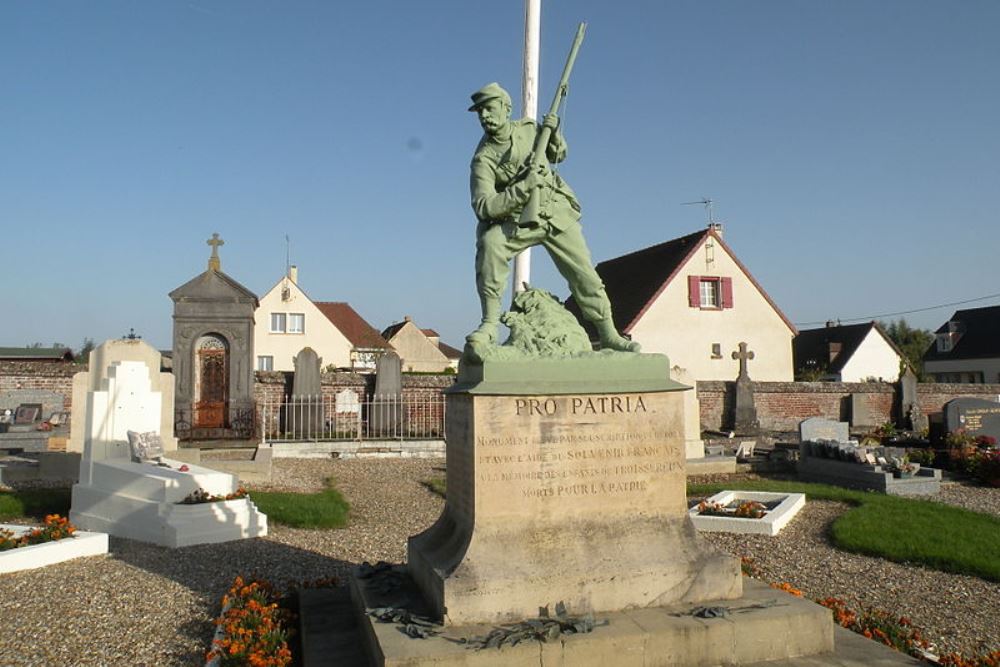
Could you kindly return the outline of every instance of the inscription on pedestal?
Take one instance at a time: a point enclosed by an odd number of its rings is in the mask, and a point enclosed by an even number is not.
[[[646,496],[668,494],[667,505],[679,510],[683,500],[684,452],[676,421],[669,419],[671,411],[657,405],[656,395],[615,395],[535,397],[496,397],[489,409],[490,420],[477,424],[475,443],[475,480],[481,499],[497,501],[494,509],[505,514],[536,513],[535,503],[551,505],[563,498],[572,509],[587,508],[613,512],[618,500],[622,510],[635,510],[637,501],[646,510]],[[678,485],[680,495],[668,485]]]

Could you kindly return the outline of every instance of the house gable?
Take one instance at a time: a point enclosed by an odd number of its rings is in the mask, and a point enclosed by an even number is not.
[[[453,366],[452,360],[441,351],[440,347],[431,340],[424,331],[419,329],[411,320],[407,319],[402,322],[390,326],[383,332],[383,336],[398,353],[402,362],[403,371],[432,372],[438,372]]]
[[[861,382],[872,378],[893,382],[899,379],[901,364],[905,359],[888,337],[873,323],[867,333],[859,343],[849,358],[845,360],[840,371],[840,380],[844,382]]]
[[[262,297],[255,327],[256,358],[257,369],[261,368],[261,357],[271,357],[271,371],[294,371],[293,358],[305,347],[312,347],[321,358],[323,366],[351,367],[354,344],[327,316],[291,278],[283,277]],[[302,331],[297,333],[298,323],[290,325],[292,315],[301,316]],[[271,322],[274,313],[282,315],[277,323]]]
[[[751,379],[762,381],[789,381],[793,378],[791,340],[796,330],[713,228],[660,246],[674,246],[673,266],[666,266],[659,274],[669,272],[651,295],[623,329],[647,351],[667,354],[673,364],[686,369],[695,380],[733,380],[738,373],[738,362],[731,357],[741,341],[746,343],[755,356],[749,367]],[[716,306],[706,306],[691,293],[703,283],[715,281],[718,286]],[[613,301],[621,296],[621,287],[617,284],[608,294]]]

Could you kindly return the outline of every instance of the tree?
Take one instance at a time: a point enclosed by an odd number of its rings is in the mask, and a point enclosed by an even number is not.
[[[922,359],[923,355],[934,340],[934,334],[928,330],[911,327],[904,318],[887,323],[883,322],[879,323],[891,340],[897,345],[913,368],[918,377],[923,376],[923,366]]]
[[[85,337],[79,350],[75,355],[76,360],[80,363],[86,364],[89,359],[89,353],[95,348],[95,344],[93,338]]]

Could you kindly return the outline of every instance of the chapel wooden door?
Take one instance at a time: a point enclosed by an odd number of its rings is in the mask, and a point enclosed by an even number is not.
[[[209,348],[198,349],[197,360],[199,375],[198,400],[195,406],[195,428],[223,428],[225,424],[228,390],[227,355],[225,349]]]

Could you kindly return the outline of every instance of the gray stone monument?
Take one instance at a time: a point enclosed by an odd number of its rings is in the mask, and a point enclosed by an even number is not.
[[[375,389],[369,417],[369,429],[372,434],[390,437],[399,436],[404,417],[404,410],[402,401],[401,358],[393,351],[389,351],[378,359],[376,366],[376,376]]]
[[[312,348],[306,346],[293,359],[294,369],[292,397],[288,419],[289,430],[294,433],[296,437],[315,438],[322,434],[324,425],[324,415],[320,372],[322,360]]]
[[[899,378],[900,402],[900,422],[904,427],[914,431],[920,431],[928,427],[928,420],[919,407],[919,400],[917,390],[918,379],[911,369],[906,368]]]
[[[222,271],[217,249],[224,242],[215,234],[207,242],[212,248],[207,270],[168,294],[174,303],[173,356],[173,372],[176,378],[176,411],[177,435],[182,438],[217,437],[231,435],[253,437],[254,333],[254,312],[259,304],[256,295]]]
[[[740,342],[738,351],[732,352],[732,358],[739,361],[739,373],[736,383],[734,429],[737,433],[746,434],[751,434],[756,432],[759,425],[754,403],[753,386],[748,374],[747,361],[754,359],[754,353],[747,350],[747,343]]]
[[[801,422],[799,426],[799,433],[801,442],[816,442],[825,441],[846,443],[849,439],[849,431],[847,422],[834,421],[821,417],[812,417]]]
[[[851,414],[851,425],[856,428],[870,428],[876,426],[875,420],[872,413],[869,395],[865,394],[852,393],[850,396]]]
[[[990,436],[1000,441],[1000,403],[977,398],[964,397],[951,400],[944,405],[944,425],[947,432],[953,432],[961,428],[970,436]]]

